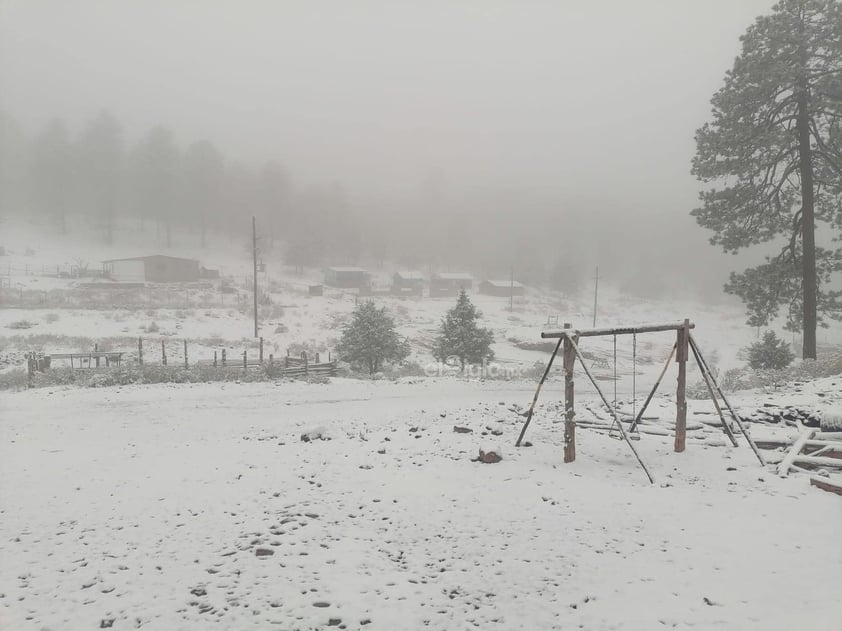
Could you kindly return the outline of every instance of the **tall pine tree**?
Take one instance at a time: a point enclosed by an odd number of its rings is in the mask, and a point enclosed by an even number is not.
[[[741,38],[742,50],[725,79],[725,85],[712,97],[713,119],[696,133],[697,150],[692,169],[698,179],[713,186],[700,194],[702,206],[691,213],[700,225],[715,232],[710,241],[730,253],[760,243],[780,243],[780,252],[758,267],[732,274],[724,290],[744,299],[752,326],[765,325],[779,313],[780,305],[788,305],[788,327],[803,329],[803,358],[816,358],[816,328],[822,314],[840,319],[840,292],[827,289],[832,273],[842,270],[842,248],[835,251],[815,246],[816,222],[828,223],[837,243],[842,225],[842,8],[837,0],[780,0],[770,15],[758,18]]]

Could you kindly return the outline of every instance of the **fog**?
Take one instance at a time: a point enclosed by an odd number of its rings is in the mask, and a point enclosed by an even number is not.
[[[296,192],[288,202],[303,213],[313,195],[339,204],[362,226],[362,250],[344,258],[374,257],[370,244],[382,235],[392,246],[384,254],[398,261],[402,238],[422,244],[406,264],[466,265],[481,259],[481,270],[515,269],[527,281],[525,251],[550,268],[557,252],[566,252],[568,266],[584,278],[598,264],[609,280],[648,293],[690,289],[709,298],[717,296],[729,270],[742,264],[705,243],[708,235],[689,218],[700,187],[689,172],[694,132],[708,117],[709,102],[739,50],[739,37],[756,16],[768,12],[773,0],[557,2],[281,2],[211,3],[199,0],[125,2],[7,1],[0,5],[0,109],[25,136],[34,137],[56,116],[64,120],[74,135],[102,110],[120,123],[126,147],[136,144],[157,124],[170,128],[181,152],[197,140],[211,140],[229,162],[257,169],[270,160],[282,166]],[[448,256],[424,256],[434,240],[447,241]]]

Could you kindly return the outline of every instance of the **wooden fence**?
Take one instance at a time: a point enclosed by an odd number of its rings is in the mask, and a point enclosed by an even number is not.
[[[336,373],[337,363],[329,352],[325,362],[319,352],[311,356],[305,351],[296,356],[289,352],[281,358],[275,358],[273,354],[264,357],[264,340],[260,337],[256,356],[245,349],[240,353],[229,355],[227,349],[214,350],[212,359],[207,358],[191,361],[187,340],[182,340],[180,357],[168,353],[173,343],[161,338],[159,351],[156,343],[151,350],[148,344],[144,347],[144,338],[138,338],[136,351],[101,351],[96,343],[93,350],[68,353],[42,353],[32,352],[26,354],[28,373],[42,372],[57,367],[63,362],[68,362],[71,369],[115,368],[128,363],[126,357],[134,353],[134,365],[147,365],[178,366],[183,368],[200,367],[224,370],[247,370],[257,368],[264,368],[273,375],[295,377],[310,375],[332,376]]]

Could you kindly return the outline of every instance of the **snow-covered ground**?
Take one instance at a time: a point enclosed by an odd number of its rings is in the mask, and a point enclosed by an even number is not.
[[[512,447],[523,419],[509,408],[529,404],[534,384],[433,379],[375,382],[336,379],[328,384],[283,383],[33,390],[0,396],[0,628],[11,629],[311,629],[333,626],[351,629],[676,629],[837,630],[842,616],[841,498],[812,488],[799,474],[783,479],[759,465],[746,445],[725,448],[719,430],[693,422],[686,452],[673,454],[671,437],[644,433],[636,444],[657,480],[651,486],[624,443],[581,427],[575,464],[562,464],[557,385],[548,388],[527,436],[533,447]],[[797,392],[747,393],[733,399],[738,408],[816,401],[818,392],[839,399],[838,381],[825,380]],[[494,465],[474,462],[479,449],[500,446],[504,460]],[[583,383],[576,396],[582,416],[596,402]],[[668,425],[675,406],[660,397],[652,408]],[[709,402],[692,401],[691,420],[712,409]],[[321,431],[327,440],[300,441],[302,432]],[[474,432],[454,433],[454,424]]]

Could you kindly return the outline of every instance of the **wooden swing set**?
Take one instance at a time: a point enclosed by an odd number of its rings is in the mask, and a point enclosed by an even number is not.
[[[765,463],[756,445],[744,428],[742,421],[728,401],[708,365],[691,333],[695,325],[688,319],[678,323],[657,324],[628,327],[576,330],[566,323],[563,330],[542,331],[541,338],[558,340],[537,388],[516,444],[520,446],[532,418],[539,395],[556,357],[561,349],[564,378],[564,463],[575,461],[574,365],[577,359],[613,420],[611,431],[616,427],[650,481],[655,483],[652,475],[630,439],[630,433],[635,431],[664,377],[674,356],[678,366],[674,452],[684,452],[686,445],[686,424],[687,420],[686,379],[687,363],[691,352],[700,371],[707,390],[720,418],[723,430],[734,447],[738,446],[732,426],[726,419],[723,410],[724,406],[738,427],[761,464]],[[665,364],[640,410],[632,415],[632,420],[628,430],[624,427],[617,410],[616,391],[616,341],[618,335],[633,335],[633,398],[636,407],[636,388],[637,334],[676,331],[676,338]],[[586,337],[595,337],[614,336],[614,365],[615,393],[614,406],[610,403],[590,371],[579,348],[579,339]]]

